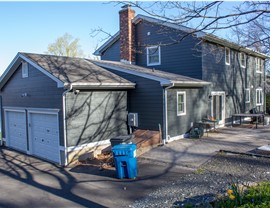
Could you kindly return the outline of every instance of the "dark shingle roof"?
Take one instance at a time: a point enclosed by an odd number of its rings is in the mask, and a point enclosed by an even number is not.
[[[60,80],[66,84],[110,84],[108,85],[117,84],[123,84],[132,85],[132,83],[127,80],[108,71],[103,68],[98,66],[93,63],[81,58],[66,57],[40,54],[24,53],[19,53],[21,54],[35,63],[47,71],[52,75]]]
[[[139,66],[125,63],[121,62],[112,61],[98,60],[100,61],[92,60],[90,61],[102,67],[112,69],[112,70],[123,71],[127,73],[134,74],[139,74],[143,77],[147,77],[151,79],[159,80],[160,81],[162,85],[168,85],[174,83],[175,85],[190,86],[207,85],[211,83],[202,80],[189,77],[177,74],[167,72],[159,70],[151,69],[144,67]]]

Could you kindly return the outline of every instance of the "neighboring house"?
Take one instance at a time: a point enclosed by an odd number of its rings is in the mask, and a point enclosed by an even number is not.
[[[102,60],[107,60],[126,63],[134,67],[134,65],[146,67],[156,70],[178,74],[198,79],[211,84],[198,89],[191,85],[187,87],[181,87],[173,85],[166,87],[163,86],[163,91],[161,96],[166,97],[168,104],[163,115],[163,121],[165,133],[165,139],[182,136],[190,127],[193,123],[209,115],[221,121],[218,123],[222,125],[230,121],[232,114],[249,112],[251,108],[257,107],[264,111],[264,101],[265,59],[269,58],[267,55],[254,51],[213,35],[201,32],[197,32],[189,28],[162,21],[154,18],[141,15],[135,16],[135,12],[129,7],[124,7],[120,12],[120,30],[97,50],[93,53],[100,56]],[[133,82],[137,82],[133,70],[125,72],[112,68],[106,68],[116,74]],[[156,124],[154,114],[145,114],[139,113],[139,117],[146,116],[150,116],[145,120],[150,121],[142,127],[144,128],[152,128],[149,123]],[[150,112],[156,107],[153,101],[152,106],[144,105],[144,112]],[[138,99],[128,95],[129,103],[136,103]],[[141,99],[149,99],[146,97],[141,95]],[[151,91],[145,88],[140,91]],[[139,80],[143,78],[141,74]],[[155,88],[151,88],[154,92]]]
[[[0,85],[2,104],[3,137],[7,146],[63,165],[66,165],[89,148],[108,142],[109,139],[115,136],[127,134],[126,118],[127,112],[127,90],[135,88],[135,84],[120,77],[84,59],[24,53],[18,53],[1,78]]]

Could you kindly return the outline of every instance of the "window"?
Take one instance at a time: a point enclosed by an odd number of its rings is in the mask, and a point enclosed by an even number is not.
[[[186,115],[186,92],[177,92],[177,114],[178,116],[182,115]]]
[[[263,103],[262,89],[260,88],[261,89],[256,89],[256,105],[262,105]]]
[[[244,68],[246,67],[246,55],[245,54],[241,52],[239,55],[240,66]]]
[[[158,65],[160,65],[161,61],[160,58],[161,60],[160,55],[160,46],[154,46],[150,47],[147,47],[147,66]]]
[[[259,58],[256,58],[256,72],[258,73],[262,73],[263,69],[263,60]]]
[[[230,65],[230,49],[229,48],[225,48],[225,61],[226,65]]]
[[[22,78],[27,78],[28,76],[28,66],[27,62],[22,62]]]
[[[246,88],[245,91],[245,103],[250,103],[250,88]]]

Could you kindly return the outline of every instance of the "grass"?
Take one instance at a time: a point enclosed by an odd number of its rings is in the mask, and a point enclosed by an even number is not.
[[[269,208],[270,206],[270,184],[269,182],[265,182],[258,185],[259,186],[255,186],[244,188],[245,187],[240,188],[240,187],[234,184],[228,191],[226,197],[221,199],[214,202],[212,206],[218,208],[232,208],[236,207],[241,208]]]

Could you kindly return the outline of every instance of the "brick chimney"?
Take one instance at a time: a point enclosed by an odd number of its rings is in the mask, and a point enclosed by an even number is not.
[[[123,9],[119,11],[120,23],[120,61],[126,63],[135,64],[135,50],[134,45],[135,37],[134,26],[132,22],[132,18],[133,19],[135,15],[135,11],[130,8],[130,5],[126,5],[121,8]]]

